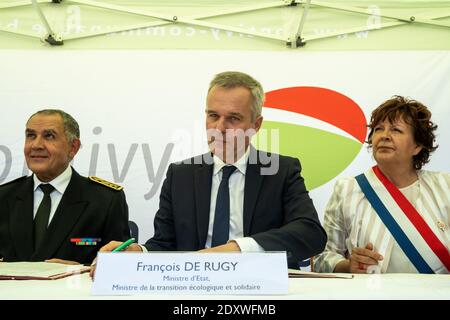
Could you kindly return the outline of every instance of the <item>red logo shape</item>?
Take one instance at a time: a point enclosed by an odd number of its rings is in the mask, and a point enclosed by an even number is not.
[[[317,87],[289,87],[267,92],[266,95],[265,107],[284,110],[306,115],[321,120],[337,127],[348,133],[362,143],[364,143],[367,131],[366,120],[363,112],[359,106],[350,98],[338,92],[329,89]]]

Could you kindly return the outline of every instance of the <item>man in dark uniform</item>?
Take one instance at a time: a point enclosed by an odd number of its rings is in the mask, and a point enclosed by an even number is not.
[[[57,259],[87,263],[92,262],[99,248],[113,239],[125,240],[130,237],[128,225],[128,208],[122,187],[95,177],[82,177],[69,165],[81,146],[78,123],[68,114],[60,110],[46,109],[33,114],[26,123],[24,152],[28,168],[34,173],[30,176],[20,178],[0,186],[0,260],[7,261],[41,261],[51,259]]]

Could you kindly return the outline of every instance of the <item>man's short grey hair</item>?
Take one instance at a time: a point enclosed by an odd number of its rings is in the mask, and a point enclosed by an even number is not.
[[[79,126],[76,120],[69,114],[61,110],[57,109],[45,109],[38,111],[32,115],[30,117],[27,122],[33,117],[36,115],[53,115],[57,114],[61,116],[63,123],[65,134],[67,138],[70,143],[75,139],[80,139],[80,133]]]
[[[262,111],[262,107],[264,103],[264,91],[260,83],[252,77],[246,74],[241,72],[232,71],[228,71],[217,74],[211,82],[209,86],[208,93],[215,87],[219,87],[223,88],[230,89],[238,87],[244,87],[250,90],[252,97],[252,103],[251,108],[253,121],[259,116],[260,116]]]

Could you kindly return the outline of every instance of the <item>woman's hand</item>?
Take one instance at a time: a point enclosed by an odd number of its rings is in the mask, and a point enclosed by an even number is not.
[[[365,248],[359,248],[357,247],[352,250],[349,261],[349,273],[367,273],[367,268],[372,265],[378,265],[379,261],[383,260],[383,256],[377,252],[373,251],[373,247],[372,243],[368,243]]]

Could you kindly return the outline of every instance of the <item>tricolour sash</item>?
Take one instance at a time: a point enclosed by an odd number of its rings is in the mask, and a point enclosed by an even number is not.
[[[364,174],[358,175],[356,179],[363,192],[375,211],[403,251],[412,263],[420,273],[434,273],[438,270],[442,269],[444,265],[448,272],[450,269],[450,255],[448,250],[445,245],[441,242],[425,221],[404,195],[399,191],[397,187],[386,178],[376,165]]]

